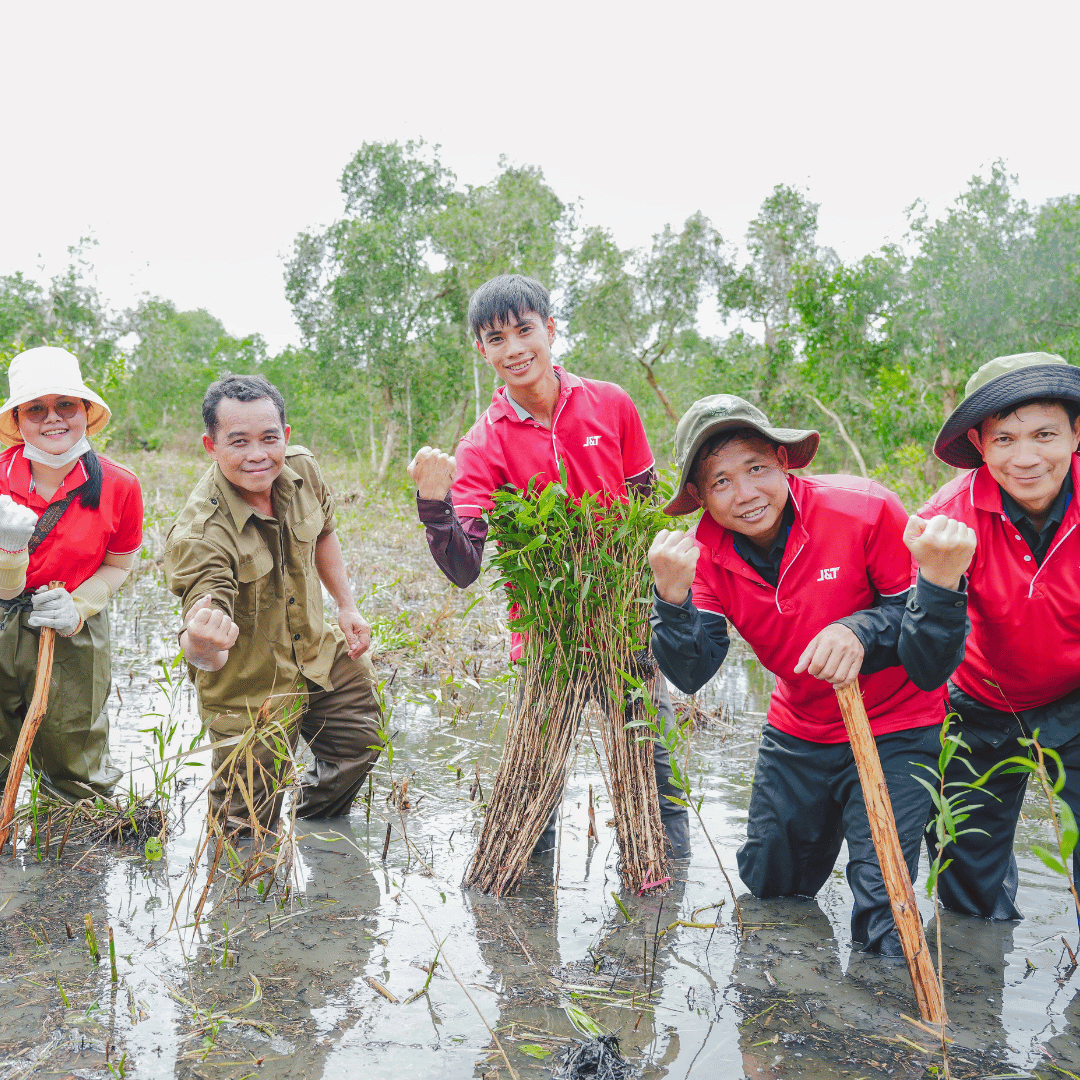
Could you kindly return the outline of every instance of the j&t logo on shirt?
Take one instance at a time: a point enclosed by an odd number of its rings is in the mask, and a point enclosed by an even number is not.
[[[597,435],[587,436],[583,446],[587,447],[598,446],[601,436]]]
[[[818,581],[826,581],[835,580],[838,573],[839,567],[834,567],[830,568],[824,568],[820,570]]]

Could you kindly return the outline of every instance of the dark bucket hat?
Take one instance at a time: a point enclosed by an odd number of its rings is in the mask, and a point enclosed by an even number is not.
[[[1080,403],[1080,368],[1071,365],[1060,355],[1041,352],[1029,352],[998,357],[982,365],[967,381],[964,398],[944,423],[935,441],[934,452],[939,459],[948,464],[962,469],[977,469],[983,462],[983,457],[967,437],[967,432],[989,417],[1005,411],[1027,400],[1044,398],[1069,400]]]
[[[685,515],[699,509],[699,503],[685,490],[698,451],[709,438],[721,432],[734,429],[750,429],[787,448],[790,469],[802,468],[809,464],[817,450],[820,437],[817,431],[773,427],[764,413],[749,402],[734,395],[716,394],[695,401],[678,423],[675,435],[675,456],[680,475],[676,494],[663,509],[671,516]]]

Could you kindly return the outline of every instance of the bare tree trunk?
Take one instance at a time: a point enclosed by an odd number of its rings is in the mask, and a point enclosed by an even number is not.
[[[374,406],[371,391],[370,373],[367,379],[367,393],[369,409],[369,433],[370,467],[373,472],[376,467],[376,460],[377,456],[374,423]]]
[[[463,401],[461,410],[459,415],[455,432],[450,449],[451,454],[455,450],[463,434],[464,422],[469,400],[466,396]]]
[[[649,364],[639,358],[638,361],[645,373],[646,380],[657,396],[670,420],[676,423],[681,419],[674,409],[667,395],[657,382],[653,370]]]
[[[407,373],[406,375],[406,410],[407,432],[407,459],[411,462],[413,454],[412,450],[413,440],[413,435],[411,411],[411,382]]]
[[[398,431],[398,426],[395,420],[391,417],[387,422],[386,430],[384,435],[382,456],[378,468],[375,481],[380,484],[385,480],[395,444]]]
[[[865,461],[862,454],[857,445],[849,434],[839,415],[830,409],[813,394],[807,394],[810,398],[836,425],[840,436],[852,452],[858,465],[862,477],[869,478]]]

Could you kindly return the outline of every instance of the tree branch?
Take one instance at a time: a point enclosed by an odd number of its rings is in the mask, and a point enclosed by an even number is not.
[[[807,391],[807,395],[819,409],[825,413],[836,425],[840,436],[852,452],[856,460],[863,478],[869,478],[865,461],[861,452],[847,430],[839,415],[827,407],[821,400]]]

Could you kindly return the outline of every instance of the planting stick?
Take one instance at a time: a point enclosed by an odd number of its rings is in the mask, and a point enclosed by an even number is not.
[[[6,842],[10,825],[13,819],[18,791],[29,755],[32,742],[45,716],[48,703],[49,685],[53,663],[55,632],[52,628],[43,627],[40,632],[35,687],[31,703],[21,729],[16,748],[12,757],[0,806],[0,850]],[[64,582],[52,581],[49,589],[64,588]]]
[[[859,686],[855,683],[835,691],[838,699],[859,774],[873,840],[921,1016],[924,1021],[938,1026],[948,1021],[936,973],[930,957],[907,866],[899,841],[890,798]]]

